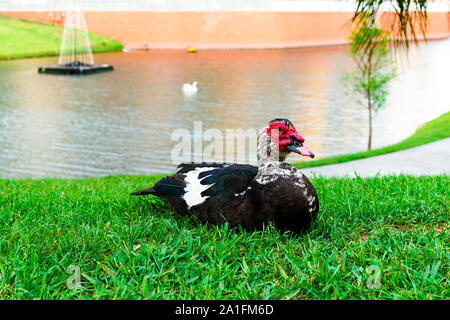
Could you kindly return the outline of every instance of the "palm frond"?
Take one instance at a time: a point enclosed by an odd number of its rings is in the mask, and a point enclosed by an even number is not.
[[[356,0],[357,4],[356,10],[350,22],[357,26],[362,23],[366,23],[369,16],[372,22],[382,9],[391,7],[393,11],[385,11],[381,14],[382,18],[386,23],[390,36],[391,43],[397,48],[404,47],[408,49],[411,41],[418,43],[418,34],[421,34],[425,40],[428,22],[427,7],[427,0]],[[360,49],[365,50],[362,46]]]

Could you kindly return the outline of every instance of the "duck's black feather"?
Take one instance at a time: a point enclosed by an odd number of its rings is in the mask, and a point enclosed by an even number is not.
[[[256,175],[258,170],[256,166],[237,164],[229,165],[224,167],[204,172],[202,172],[203,176],[207,176],[200,182],[208,181],[204,184],[211,184],[211,187],[202,192],[201,196],[206,196],[213,197],[219,195],[225,198],[232,196],[233,198],[247,189]],[[207,175],[209,171],[210,175]]]
[[[199,173],[198,178],[202,180],[199,182],[203,185],[211,185],[211,187],[201,193],[202,196],[207,196],[211,197],[220,194],[225,197],[232,195],[233,197],[238,194],[244,191],[249,187],[251,182],[257,174],[258,169],[256,166],[248,165],[224,163],[205,163],[198,163],[200,164],[190,163],[182,163],[177,167],[181,169],[177,173],[184,173],[201,168],[211,167],[215,169],[204,171]]]
[[[185,193],[186,182],[184,181],[185,175],[180,174],[176,174],[176,175],[166,177],[156,182],[156,183],[153,188],[157,191],[158,195],[166,195],[183,196]]]
[[[141,190],[137,190],[134,192],[130,194],[132,195],[147,195],[151,194],[156,195],[159,193],[152,187],[150,188],[149,188]]]
[[[198,168],[207,167],[222,168],[222,167],[230,165],[230,163],[211,163],[203,162],[201,163],[182,163],[176,168],[179,168],[180,169],[176,172],[179,173],[186,173],[190,171],[194,170]]]

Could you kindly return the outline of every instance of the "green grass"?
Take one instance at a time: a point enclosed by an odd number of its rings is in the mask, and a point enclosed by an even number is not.
[[[131,197],[128,192],[152,185],[160,176],[121,176],[77,180],[73,179],[0,180],[0,299],[103,299],[107,298],[196,299],[449,299],[449,246],[448,237],[450,185],[450,176],[424,177],[403,176],[378,178],[334,179],[317,178],[312,180],[320,198],[320,213],[310,232],[298,236],[288,233],[283,234],[270,226],[262,231],[250,232],[222,227],[203,225],[170,211],[166,205],[154,197]],[[81,288],[68,289],[66,283],[73,274],[66,272],[71,265],[79,266],[81,274]],[[371,266],[380,270],[380,287],[370,289],[367,285],[371,275],[365,269]]]
[[[334,156],[316,160],[299,162],[293,163],[294,166],[298,168],[303,168],[327,165],[351,161],[380,155],[407,149],[429,143],[450,137],[450,111],[437,118],[426,123],[416,131],[413,135],[398,143],[374,150],[342,155]]]
[[[0,14],[0,59],[15,59],[59,55],[63,32],[63,28],[59,27],[6,16]],[[93,52],[105,52],[122,50],[123,46],[118,42],[93,33],[89,33],[90,40]]]

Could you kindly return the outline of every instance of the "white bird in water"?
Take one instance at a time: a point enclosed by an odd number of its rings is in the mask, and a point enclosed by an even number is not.
[[[192,85],[190,84],[184,84],[182,88],[182,90],[184,93],[191,94],[196,93],[198,90],[197,85],[197,81],[194,81]]]

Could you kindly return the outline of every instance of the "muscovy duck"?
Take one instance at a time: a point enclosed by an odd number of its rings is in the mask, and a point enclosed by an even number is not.
[[[257,155],[258,167],[244,164],[214,163],[184,163],[178,166],[179,170],[175,175],[169,176],[157,181],[153,187],[133,192],[132,195],[154,195],[159,197],[163,200],[174,210],[186,215],[193,214],[203,223],[222,224],[227,221],[233,228],[239,225],[249,230],[259,229],[270,221],[278,228],[282,230],[288,230],[298,233],[307,229],[315,218],[319,210],[319,204],[316,192],[310,181],[296,168],[284,161],[286,157],[291,151],[309,157],[314,157],[313,153],[303,145],[304,140],[289,120],[285,119],[276,119],[269,122],[267,126],[260,131],[257,144]]]

